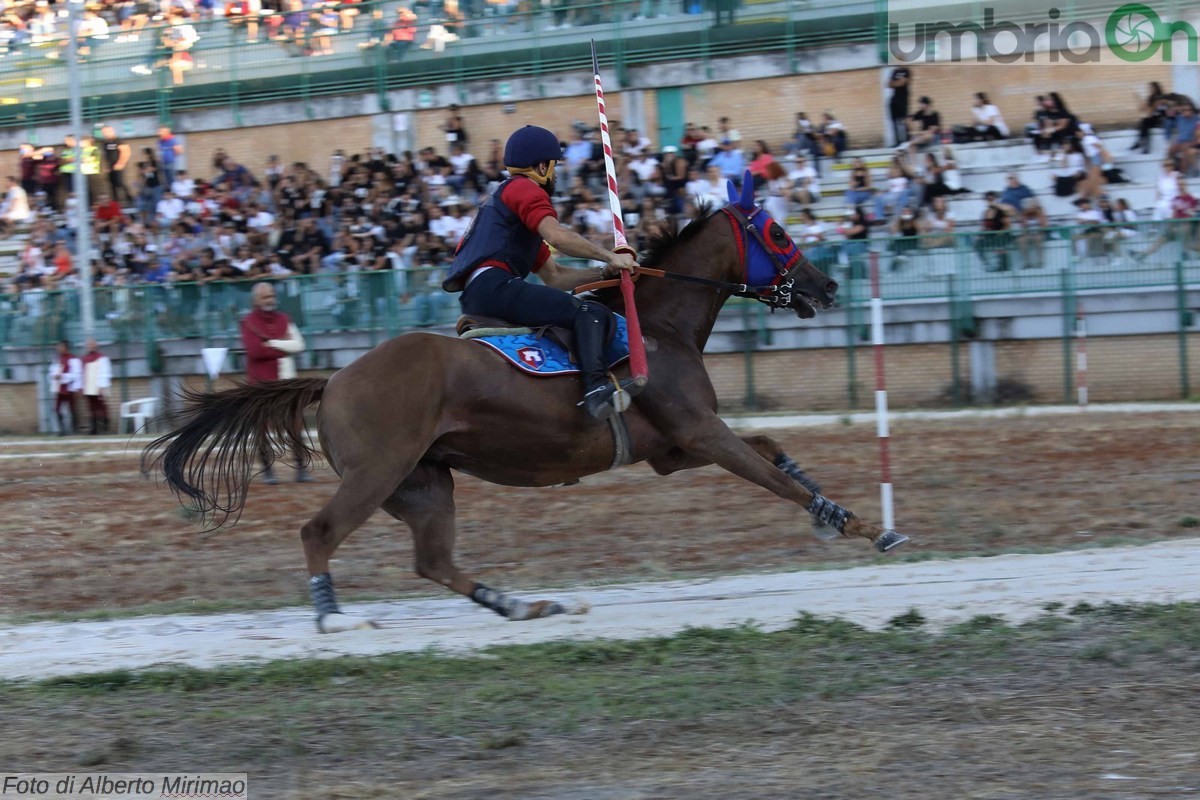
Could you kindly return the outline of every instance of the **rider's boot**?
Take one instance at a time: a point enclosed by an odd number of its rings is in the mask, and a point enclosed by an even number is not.
[[[608,338],[607,319],[582,309],[574,329],[576,349],[585,385],[585,394],[581,404],[589,415],[596,419],[606,419],[613,414],[615,410],[611,400],[616,387],[608,380],[604,362],[604,348]]]

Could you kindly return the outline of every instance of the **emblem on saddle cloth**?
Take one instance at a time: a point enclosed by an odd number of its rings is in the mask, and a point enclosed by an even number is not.
[[[579,369],[568,349],[551,336],[540,336],[536,333],[518,333],[475,337],[471,340],[485,345],[504,356],[509,363],[526,373],[541,376],[558,376],[579,373]],[[605,352],[607,364],[609,369],[629,358],[628,335],[625,318],[615,314],[617,329]]]

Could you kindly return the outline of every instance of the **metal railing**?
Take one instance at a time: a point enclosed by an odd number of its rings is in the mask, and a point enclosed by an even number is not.
[[[93,39],[81,73],[86,118],[97,120],[155,113],[163,123],[182,110],[218,106],[230,109],[237,120],[241,108],[257,102],[289,100],[307,103],[321,96],[373,92],[387,111],[390,90],[529,78],[580,68],[592,37],[602,41],[601,63],[622,75],[630,66],[682,59],[702,59],[711,73],[713,58],[743,54],[789,53],[794,69],[797,55],[805,46],[871,42],[875,35],[875,3],[847,0],[815,8],[803,0],[774,0],[737,7],[734,23],[715,24],[712,0],[624,0],[601,2],[535,4],[532,10],[517,13],[515,4],[488,4],[483,15],[451,17],[440,1],[418,8],[416,41],[405,49],[383,42],[400,5],[394,0],[358,4],[351,29],[290,26],[288,13],[261,18],[257,41],[249,41],[247,26],[223,18],[188,24],[199,34],[176,81],[171,69],[172,54],[161,38],[171,26],[148,26],[135,35],[114,29],[102,40]],[[61,40],[10,46],[0,61],[0,127],[32,127],[65,121],[68,88]],[[331,51],[311,56],[318,46],[325,51],[324,35]],[[507,99],[497,86],[497,101]]]
[[[974,305],[989,298],[1049,297],[1051,313],[1062,315],[1063,364],[1068,364],[1080,296],[1112,294],[1113,290],[1155,290],[1172,294],[1173,331],[1177,338],[1178,372],[1162,378],[1188,397],[1192,384],[1186,343],[1194,327],[1188,299],[1200,286],[1200,220],[1113,225],[1093,225],[991,234],[980,232],[859,242],[836,241],[806,248],[806,254],[840,283],[839,304],[847,310],[845,407],[857,407],[870,398],[861,385],[868,360],[855,352],[865,345],[870,261],[878,259],[884,302],[928,301],[942,308],[933,312],[950,331],[948,355],[953,373],[946,401],[955,405],[970,401],[969,378],[959,373],[959,347],[977,335]],[[369,346],[409,330],[439,327],[445,332],[459,315],[458,297],[440,290],[444,268],[425,268],[295,276],[276,280],[280,306],[310,339],[341,333],[355,334],[354,347]],[[163,369],[163,341],[191,339],[207,345],[240,347],[239,320],[249,311],[252,281],[209,282],[100,287],[95,291],[96,339],[117,346],[123,358],[144,358],[152,374]],[[79,291],[28,291],[0,296],[0,372],[5,368],[6,351],[15,348],[40,348],[47,353],[56,341],[82,342]],[[740,330],[745,366],[744,408],[759,407],[755,373],[764,349],[772,350],[773,327],[763,305],[735,299],[726,305],[718,331]],[[1062,399],[1070,399],[1072,377],[1064,375]]]

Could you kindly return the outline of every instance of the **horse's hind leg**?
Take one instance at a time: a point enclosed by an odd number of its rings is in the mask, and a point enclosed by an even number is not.
[[[528,620],[567,612],[561,604],[550,601],[529,602],[513,598],[475,581],[460,571],[454,563],[453,554],[456,532],[453,476],[447,466],[431,462],[420,462],[413,472],[381,505],[385,511],[408,525],[413,532],[415,569],[420,576],[438,583],[511,620]]]
[[[318,630],[324,634],[362,627],[376,627],[370,621],[353,619],[341,613],[336,600],[329,564],[332,555],[349,534],[366,522],[395,486],[395,477],[388,477],[387,473],[362,470],[348,470],[342,476],[342,480],[333,498],[310,520],[301,528],[301,537],[310,576],[310,595],[316,610]]]

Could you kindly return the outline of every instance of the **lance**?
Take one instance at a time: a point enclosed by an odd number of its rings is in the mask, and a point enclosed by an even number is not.
[[[612,214],[615,243],[614,252],[625,252],[636,257],[636,253],[627,243],[618,193],[616,174],[595,41],[591,40],[591,48],[597,104],[607,180],[610,210]],[[634,284],[628,271],[620,270],[620,287],[624,303],[629,342],[631,371],[635,385],[641,389],[648,381],[648,370],[643,339],[634,299]]]

